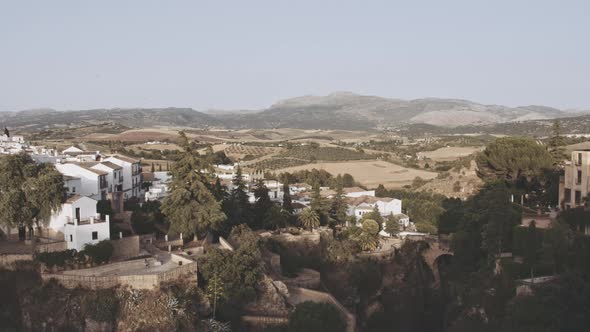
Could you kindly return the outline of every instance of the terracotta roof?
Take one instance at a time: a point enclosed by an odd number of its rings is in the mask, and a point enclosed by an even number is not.
[[[154,181],[155,179],[154,173],[150,172],[142,172],[142,175],[143,181]]]
[[[115,158],[126,162],[133,163],[138,163],[139,161],[139,160],[129,157],[121,155],[113,155],[106,158]]]
[[[66,200],[66,203],[72,203],[82,198],[82,196],[78,195],[74,195],[70,197]]]
[[[113,163],[109,161],[104,161],[99,164],[101,164],[105,166],[115,170],[118,169],[122,169],[122,167]]]

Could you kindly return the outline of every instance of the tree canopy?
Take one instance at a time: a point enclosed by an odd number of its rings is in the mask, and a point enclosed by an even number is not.
[[[220,205],[210,189],[212,180],[210,176],[212,167],[205,159],[200,157],[198,153],[192,146],[184,133],[180,132],[183,150],[181,159],[176,162],[170,172],[172,176],[169,195],[163,200],[162,211],[167,217],[171,225],[171,231],[187,234],[201,233],[206,231],[219,229],[221,223],[225,218]]]
[[[502,179],[514,182],[523,177],[533,177],[542,175],[543,170],[551,168],[553,164],[553,159],[551,155],[544,146],[529,138],[509,137],[499,138],[487,145],[486,149],[478,155],[476,159],[479,175],[486,180]]]
[[[48,222],[53,212],[60,210],[65,194],[63,176],[50,164],[38,164],[28,155],[24,153],[0,157],[0,223],[12,227],[27,228],[32,231],[33,226],[42,226]]]

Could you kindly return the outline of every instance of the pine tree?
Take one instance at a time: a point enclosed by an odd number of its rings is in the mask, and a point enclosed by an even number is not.
[[[549,150],[554,159],[556,163],[560,163],[562,161],[567,158],[564,147],[566,144],[564,137],[561,134],[561,126],[560,122],[557,118],[553,123],[552,128],[552,135],[549,141]]]
[[[220,179],[217,176],[212,190],[212,191],[217,201],[221,202],[222,201],[226,198],[226,190],[224,186],[221,183]]]
[[[180,132],[182,143],[183,151],[181,159],[176,163],[171,171],[172,177],[169,195],[164,199],[161,210],[168,218],[171,224],[171,230],[180,233],[188,234],[201,233],[219,229],[221,221],[225,220],[225,214],[221,211],[221,207],[208,187],[209,177],[203,170],[211,170],[211,165],[206,164],[198,155],[183,132]]]
[[[385,231],[392,236],[396,236],[400,231],[400,229],[399,218],[395,217],[392,212],[387,218],[385,222]]]
[[[10,137],[10,133],[7,127],[5,127],[4,130],[4,134],[8,137]]]
[[[313,187],[313,191],[311,197],[310,208],[318,215],[321,225],[324,225],[328,223],[328,210],[329,208],[327,200],[321,196],[320,190],[320,186],[317,182]]]
[[[264,183],[263,179],[259,179],[256,183],[254,190],[255,202],[253,212],[253,217],[252,224],[249,226],[253,229],[258,229],[262,228],[265,223],[268,214],[273,204],[269,196],[269,190]]]
[[[286,181],[284,181],[283,186],[283,196],[282,209],[291,216],[293,214],[294,210],[292,203],[292,199],[290,194],[289,183]]]
[[[342,183],[341,178],[339,181],[337,176],[336,188],[336,192],[331,202],[331,206],[329,216],[330,214],[330,220],[338,224],[342,224],[346,221],[347,213],[347,205],[344,198],[344,192]]]
[[[227,223],[224,225],[222,233],[229,234],[229,232],[233,226],[245,223],[249,225],[252,219],[252,211],[247,192],[247,188],[242,175],[242,170],[240,166],[238,166],[234,177],[232,181],[232,185],[233,187],[223,204],[223,208],[227,216]]]

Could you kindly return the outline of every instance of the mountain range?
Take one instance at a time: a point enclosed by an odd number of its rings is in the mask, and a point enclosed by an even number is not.
[[[590,113],[586,112],[575,113],[546,106],[533,106],[511,107],[499,105],[486,105],[470,101],[457,99],[425,98],[421,99],[407,100],[360,95],[348,92],[338,92],[323,96],[304,96],[282,100],[263,110],[255,111],[215,111],[201,112],[188,108],[143,108],[60,111],[46,109],[11,112],[0,112],[0,124],[25,129],[35,129],[70,126],[110,121],[129,127],[142,127],[165,126],[204,128],[216,127],[221,128],[286,128],[364,130],[390,128],[397,128],[413,124],[422,124],[445,128],[453,128],[465,126],[492,126],[496,124],[514,123],[570,117]]]

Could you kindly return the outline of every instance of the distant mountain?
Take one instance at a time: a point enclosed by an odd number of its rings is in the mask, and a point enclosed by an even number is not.
[[[442,128],[456,128],[474,126],[485,126],[574,116],[576,113],[543,106],[510,107],[498,105],[485,105],[465,100],[430,98],[407,100],[360,95],[348,92],[339,92],[324,96],[303,96],[280,101],[266,109],[257,111],[250,110],[228,111],[211,110],[206,113],[187,108],[129,109],[105,109],[74,111],[58,111],[47,109],[13,112],[0,112],[0,123],[13,127],[36,129],[97,123],[111,121],[130,127],[172,126],[201,128],[216,127],[235,128],[282,128],[363,130],[406,127],[417,124],[434,126]]]
[[[7,126],[33,130],[36,129],[82,125],[86,125],[95,123],[112,122],[129,127],[143,127],[166,126],[203,128],[214,126],[224,126],[220,121],[208,115],[189,108],[164,108],[160,109],[104,109],[73,111],[37,110],[32,110],[16,112],[0,112],[0,124]]]
[[[465,100],[429,98],[410,100],[393,99],[374,96],[365,96],[347,92],[340,92],[324,96],[306,96],[293,98],[277,102],[269,108],[258,113],[241,114],[237,113],[214,115],[228,126],[236,128],[271,128],[278,127],[336,129],[365,129],[394,127],[415,123],[427,124],[445,127],[455,127],[465,125],[480,125],[538,119],[549,119],[572,115],[557,109],[543,106],[508,107],[497,105],[485,105]]]

